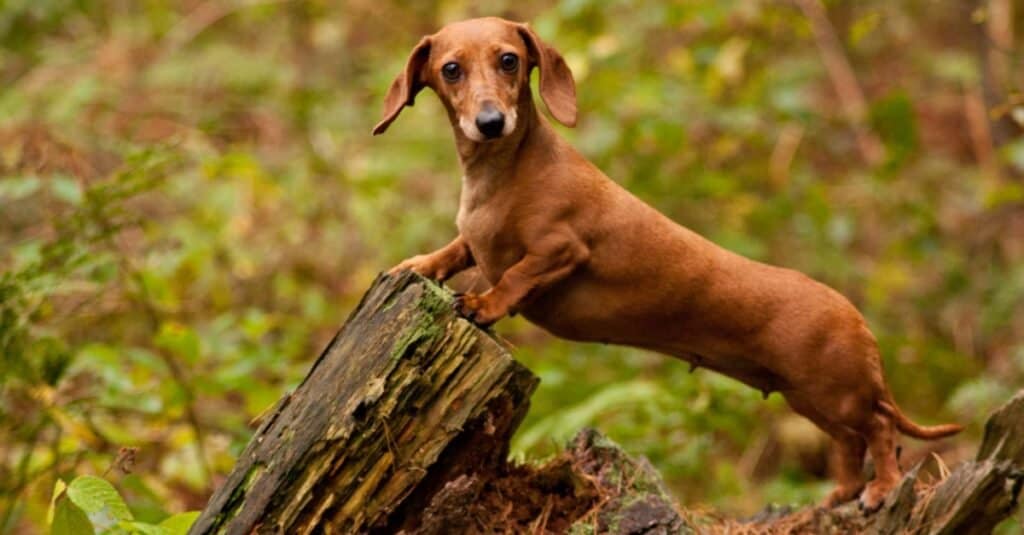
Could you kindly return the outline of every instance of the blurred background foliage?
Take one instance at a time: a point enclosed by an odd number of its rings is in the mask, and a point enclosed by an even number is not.
[[[844,292],[863,310],[881,342],[890,383],[904,409],[924,423],[954,420],[971,424],[965,436],[937,446],[903,440],[905,464],[937,447],[949,463],[970,453],[986,412],[1009,396],[1024,377],[1024,55],[1024,7],[1012,0],[870,0],[848,1],[772,0],[398,2],[374,0],[5,0],[0,12],[0,533],[43,530],[54,481],[84,474],[106,475],[124,495],[136,520],[155,523],[173,513],[200,508],[247,441],[255,418],[298,382],[378,271],[453,238],[460,175],[443,110],[428,90],[382,138],[371,138],[384,92],[419,37],[454,19],[493,14],[528,21],[566,56],[579,86],[580,125],[561,132],[609,175],[677,221],[744,255],[806,272]],[[531,460],[550,454],[580,426],[595,426],[657,465],[681,502],[748,514],[767,502],[811,502],[827,489],[824,442],[780,400],[669,358],[629,349],[562,342],[514,318],[496,326],[543,381],[514,446],[514,455]],[[474,284],[472,273],[454,284]]]

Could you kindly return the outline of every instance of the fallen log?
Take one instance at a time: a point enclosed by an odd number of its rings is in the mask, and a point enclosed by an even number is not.
[[[986,533],[1016,510],[1024,473],[1024,390],[991,417],[977,459],[957,466],[943,480],[930,484],[919,480],[920,466],[912,468],[876,514],[865,514],[853,503],[835,508],[773,508],[745,521],[677,508],[658,475],[645,459],[632,457],[594,430],[582,430],[563,453],[540,465],[508,463],[508,441],[524,416],[538,379],[511,358],[506,343],[453,314],[451,292],[409,272],[395,277],[380,276],[296,390],[282,398],[266,417],[225,482],[214,494],[189,533],[403,533],[420,535],[474,533],[668,534],[673,533]]]

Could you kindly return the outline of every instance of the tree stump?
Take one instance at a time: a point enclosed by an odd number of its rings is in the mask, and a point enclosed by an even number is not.
[[[345,533],[396,530],[447,481],[505,461],[509,438],[523,418],[538,379],[512,359],[502,342],[452,313],[450,293],[434,283],[408,272],[395,277],[380,276],[297,389],[278,403],[259,428],[224,484],[214,494],[189,533],[310,533],[315,529]]]

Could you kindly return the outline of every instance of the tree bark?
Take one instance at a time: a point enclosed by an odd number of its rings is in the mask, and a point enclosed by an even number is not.
[[[512,359],[503,344],[492,335],[455,316],[448,291],[409,272],[396,277],[380,276],[297,389],[278,403],[255,434],[225,483],[215,492],[191,530],[191,534],[309,533],[317,529],[350,534],[385,529],[399,517],[409,517],[446,480],[505,461],[509,438],[522,419],[538,379]]]

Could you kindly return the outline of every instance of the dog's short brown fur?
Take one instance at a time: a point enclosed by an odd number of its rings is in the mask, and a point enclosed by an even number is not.
[[[541,41],[529,27],[493,17],[453,23],[420,41],[386,95],[384,118],[373,131],[381,134],[424,86],[434,89],[447,109],[465,175],[457,222],[459,236],[443,249],[403,261],[392,272],[407,269],[441,281],[475,264],[493,287],[482,294],[466,294],[456,301],[459,313],[483,326],[516,312],[557,335],[575,340],[622,344],[662,352],[730,376],[765,392],[779,391],[795,411],[813,421],[835,440],[838,485],[825,502],[830,506],[855,498],[864,486],[860,473],[866,449],[875,461],[876,475],[860,496],[862,506],[875,510],[900,477],[895,451],[896,430],[917,438],[933,439],[959,432],[957,424],[919,427],[900,412],[885,383],[877,343],[858,311],[840,293],[797,272],[756,262],[725,250],[674,222],[617,185],[561,138],[535,108],[528,79],[534,66],[540,71],[539,93],[555,120],[572,127],[576,120],[575,86],[570,70],[559,53]],[[478,124],[481,117],[494,119],[499,114],[505,121],[488,123],[491,139]]]

